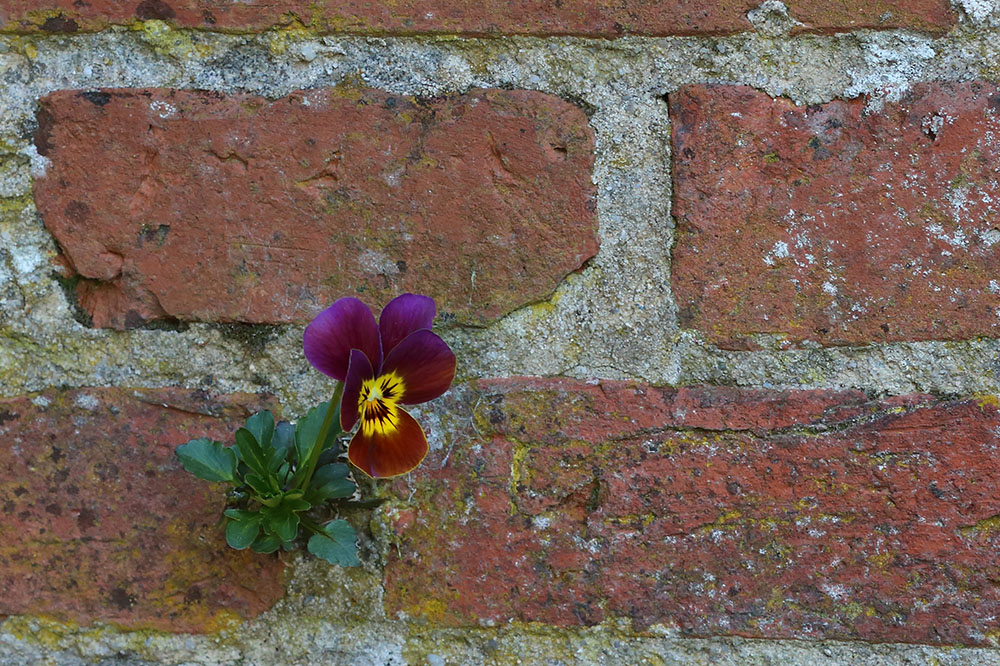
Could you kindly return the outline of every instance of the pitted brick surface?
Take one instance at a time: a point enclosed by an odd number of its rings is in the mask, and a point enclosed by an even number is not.
[[[499,35],[512,34],[616,37],[628,34],[651,35],[722,34],[752,30],[746,14],[761,4],[758,0],[670,0],[666,2],[635,0],[613,3],[586,0],[581,2],[509,2],[505,0],[406,0],[390,3],[364,3],[336,0],[313,2],[306,0],[94,0],[0,0],[0,30],[67,33],[153,19],[165,21],[175,26],[227,31],[253,31],[288,25],[296,21],[321,32],[347,32],[367,34],[454,33],[466,35]],[[883,0],[874,3],[851,0],[832,3],[821,0],[786,0],[790,15],[801,24],[799,30],[829,32],[868,28],[878,29],[901,28],[942,32],[954,25],[955,14],[944,0]]]
[[[81,281],[78,297],[97,327],[129,328],[157,319],[263,323],[304,323],[341,295],[357,294],[377,307],[405,291],[434,294],[441,312],[463,324],[482,324],[549,295],[560,281],[598,251],[592,171],[593,135],[583,110],[553,96],[529,91],[484,90],[449,98],[417,99],[371,90],[329,89],[299,92],[279,100],[160,89],[148,90],[59,91],[44,98],[39,111],[38,151],[52,161],[44,177],[35,180],[36,205]]]
[[[634,383],[531,379],[484,381],[469,399],[474,411],[468,439],[426,461],[409,484],[396,482],[400,496],[422,498],[418,506],[391,514],[400,545],[392,550],[387,570],[387,609],[455,626],[516,621],[575,626],[626,616],[639,631],[659,623],[691,635],[731,634],[770,638],[843,639],[986,645],[1000,607],[996,578],[1000,489],[994,457],[1000,416],[993,400],[948,401],[917,395],[870,402],[861,392],[745,390],[724,388],[667,389]]]
[[[251,412],[263,408],[262,399],[250,395],[210,396],[200,392],[175,389],[139,390],[92,388],[66,391],[50,390],[31,397],[0,399],[0,590],[0,615],[35,614],[86,625],[96,622],[177,632],[214,632],[235,620],[256,617],[284,594],[282,560],[228,548],[219,522],[225,496],[222,485],[200,481],[183,470],[173,454],[175,446],[202,435],[225,441]]]
[[[997,335],[1000,330],[1000,176],[1000,88],[993,83],[918,83],[897,103],[887,102],[881,112],[866,112],[863,98],[804,107],[740,86],[691,86],[671,95],[675,191],[673,211],[679,225],[671,275],[682,326],[702,331],[712,343],[731,348],[753,347],[749,335],[776,332],[794,341],[809,340],[829,345],[928,339],[954,340]]]

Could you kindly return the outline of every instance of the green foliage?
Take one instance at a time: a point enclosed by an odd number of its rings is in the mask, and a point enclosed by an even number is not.
[[[210,481],[224,481],[231,482],[235,480],[237,461],[232,451],[226,448],[219,442],[209,440],[205,438],[191,440],[187,443],[177,447],[176,454],[185,469],[199,478]]]
[[[322,533],[316,533],[309,539],[308,546],[309,552],[333,564],[338,564],[342,566],[359,566],[360,562],[357,557],[356,534],[352,526],[343,520],[335,520],[326,525]]]
[[[204,438],[192,440],[176,448],[176,454],[185,469],[202,479],[231,484],[228,508],[224,511],[226,541],[231,547],[241,550],[248,548],[260,553],[274,553],[280,548],[295,549],[302,529],[309,533],[308,551],[328,561],[343,566],[357,566],[356,535],[350,525],[341,519],[322,526],[313,518],[325,504],[345,501],[356,492],[347,464],[327,461],[336,458],[340,434],[338,407],[323,403],[312,409],[296,424],[275,421],[272,412],[264,411],[254,414],[235,433],[232,447]]]

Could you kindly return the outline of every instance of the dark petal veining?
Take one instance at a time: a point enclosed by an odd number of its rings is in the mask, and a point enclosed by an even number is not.
[[[456,357],[447,344],[439,336],[427,329],[421,329],[410,334],[387,355],[382,370],[383,375],[393,372],[401,378],[404,384],[404,392],[397,400],[404,404],[416,404],[426,402],[443,394],[450,386],[455,374],[456,366]]]
[[[419,424],[404,410],[398,409],[397,429],[390,434],[382,434],[377,431],[367,436],[363,428],[359,429],[350,442],[348,454],[351,463],[373,478],[380,478],[398,476],[406,473],[417,467],[426,455],[428,448],[427,440]]]
[[[374,370],[367,356],[357,348],[350,351],[350,361],[344,385],[340,411],[341,427],[344,432],[348,432],[355,424],[360,416],[359,407],[360,392],[364,381],[372,378]]]

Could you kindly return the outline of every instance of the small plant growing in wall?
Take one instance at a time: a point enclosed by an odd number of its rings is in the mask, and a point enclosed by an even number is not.
[[[402,406],[426,402],[443,394],[454,380],[456,356],[431,328],[436,303],[425,295],[403,294],[386,305],[377,321],[368,306],[354,298],[342,298],[321,313],[305,328],[304,356],[318,370],[336,380],[332,399],[313,408],[296,423],[276,422],[269,410],[253,414],[235,434],[232,446],[204,438],[190,440],[175,451],[185,469],[203,480],[229,483],[225,534],[230,547],[266,553],[292,548],[303,529],[309,536],[307,547],[312,554],[344,567],[358,565],[356,535],[351,525],[341,518],[324,522],[317,517],[324,506],[334,508],[355,494],[351,467],[339,461],[344,434],[353,432],[346,453],[352,466],[373,479],[402,475],[420,465],[429,447],[421,426]]]

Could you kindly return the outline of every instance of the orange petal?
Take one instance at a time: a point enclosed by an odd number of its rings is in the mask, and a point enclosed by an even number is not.
[[[365,435],[365,427],[360,427],[349,444],[348,455],[351,463],[373,478],[382,478],[402,475],[416,468],[427,454],[428,444],[422,429],[415,419],[402,409],[398,409],[398,419],[397,428],[391,432],[381,433],[376,427],[370,435]]]

